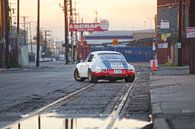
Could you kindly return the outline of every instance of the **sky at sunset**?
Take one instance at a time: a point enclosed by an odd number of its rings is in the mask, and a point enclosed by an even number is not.
[[[156,13],[156,0],[73,0],[73,3],[76,3],[79,14],[80,20],[82,17],[84,22],[94,22],[95,17],[95,13],[97,10],[98,14],[98,20],[102,19],[106,19],[109,20],[110,24],[109,30],[132,30],[147,29],[151,28],[151,20],[152,22],[152,28],[154,28],[154,22],[153,18]],[[40,0],[41,2],[41,29],[43,29],[52,30],[54,38],[57,40],[63,40],[64,32],[63,25],[64,27],[64,19],[63,21],[64,15],[62,11],[62,10],[59,6],[60,3],[63,4],[63,0]],[[36,30],[35,30],[37,15],[37,0],[20,0],[21,10],[20,16],[27,16],[27,23],[28,21],[35,22],[31,25],[33,26],[33,30],[32,30],[35,34]],[[13,8],[16,8],[16,0],[10,0],[11,4]],[[22,18],[21,21],[22,23]]]

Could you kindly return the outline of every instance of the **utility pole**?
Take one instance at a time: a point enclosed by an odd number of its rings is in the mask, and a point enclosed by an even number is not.
[[[36,56],[37,54],[36,59],[36,67],[39,67],[39,58],[40,44],[40,0],[38,0],[37,5],[38,3],[37,8],[37,51]]]
[[[26,36],[26,34],[28,31],[29,30],[26,31],[26,20],[27,16],[23,16],[22,19],[23,17],[23,23],[24,31],[23,35],[24,33],[24,40],[27,45],[28,39]]]
[[[10,67],[10,59],[9,50],[10,38],[9,34],[10,36],[10,28],[9,13],[9,6],[7,5],[9,5],[8,1],[6,1],[4,2],[5,6],[4,5],[5,9],[5,41],[6,45],[5,56],[5,60],[6,68],[9,69]]]
[[[47,34],[48,30],[46,30],[44,31],[45,35],[45,40],[43,50],[46,55],[47,45]]]
[[[12,8],[12,5],[16,3],[9,3],[10,17],[10,32],[12,32],[12,21],[13,23],[12,17],[15,12],[15,8]]]
[[[51,35],[47,33],[51,31],[49,30],[44,30],[45,36],[44,35],[45,38],[43,50],[45,54],[46,54],[48,46],[47,36],[49,36]]]
[[[17,0],[17,36],[19,36],[19,32],[20,24],[20,0]]]
[[[20,0],[17,0],[17,40],[15,50],[16,48],[15,56],[16,64],[18,64],[18,47],[19,41],[20,27]]]
[[[195,74],[195,38],[191,38],[193,39],[190,39],[190,72],[191,74]],[[190,0],[190,4],[189,15],[189,26],[191,27],[195,27],[195,1],[194,0]]]
[[[72,64],[74,61],[74,41],[73,32],[69,32],[71,33],[71,52]],[[73,23],[73,13],[72,0],[69,1],[69,5],[70,9],[69,7],[70,11],[70,23]]]
[[[74,12],[74,19],[75,17],[74,23],[77,23],[77,15],[78,15],[76,6],[76,2],[75,1],[75,5],[74,9],[75,7]],[[76,30],[75,35],[75,46],[76,46],[78,42],[78,35],[76,34],[78,34]],[[75,47],[75,48],[74,51],[75,49],[74,56],[74,62],[78,61],[77,60],[77,55],[76,54],[77,48]]]
[[[94,22],[97,23],[98,21],[98,11],[96,9],[95,14],[95,18]]]
[[[33,53],[32,38],[31,26],[31,22],[29,22],[29,33],[30,41],[31,49],[31,53]]]
[[[66,58],[65,64],[68,64],[69,63],[68,58],[69,47],[68,36],[68,14],[67,9],[68,11],[67,6],[67,0],[64,0],[64,27],[65,31],[64,35],[65,41],[65,60]]]
[[[23,22],[24,32],[26,29],[26,20],[27,16],[23,16],[22,19],[23,17]]]
[[[179,14],[179,21],[178,26],[179,24],[178,29],[178,41],[181,45],[181,48],[178,48],[178,66],[182,66],[182,45],[183,47],[182,38],[182,20],[183,22],[182,17],[183,12],[182,9],[183,5],[181,4],[183,4],[182,0],[179,0],[179,12],[178,10]]]

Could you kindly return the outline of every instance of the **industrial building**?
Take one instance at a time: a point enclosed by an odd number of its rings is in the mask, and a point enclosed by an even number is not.
[[[189,0],[183,0],[182,3],[182,13],[181,22],[182,22],[180,27],[182,30],[182,41],[179,40],[179,1],[177,0],[157,0],[157,36],[158,36],[160,40],[157,45],[157,43],[156,42],[158,56],[159,62],[162,64],[166,63],[185,64],[189,64],[189,42],[187,42],[186,35],[186,29],[189,25]]]
[[[135,31],[112,31],[96,32],[90,33],[86,35],[84,35],[83,41],[81,41],[77,48],[78,59],[80,60],[84,60],[89,53],[89,52],[93,51],[108,50],[114,51],[118,51],[124,54],[128,62],[148,62],[152,59],[153,55],[152,50],[152,43],[155,38],[156,40],[156,32],[153,30],[137,30]],[[118,44],[116,45],[113,44],[113,40],[117,40]]]

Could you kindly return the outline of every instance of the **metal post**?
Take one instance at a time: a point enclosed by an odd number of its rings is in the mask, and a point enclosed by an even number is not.
[[[40,0],[38,0],[37,14],[37,51],[36,56],[37,54],[36,59],[36,67],[39,67],[39,58],[40,44]]]

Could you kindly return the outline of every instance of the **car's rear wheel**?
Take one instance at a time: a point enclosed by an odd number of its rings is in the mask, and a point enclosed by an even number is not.
[[[86,79],[81,77],[80,78],[80,74],[77,68],[74,70],[74,79],[77,81],[84,81]]]
[[[125,81],[128,82],[133,82],[135,79],[135,75],[131,75],[133,76],[129,76],[125,78]]]
[[[98,80],[96,76],[92,75],[92,72],[89,68],[88,73],[88,80],[92,83],[96,83]]]

